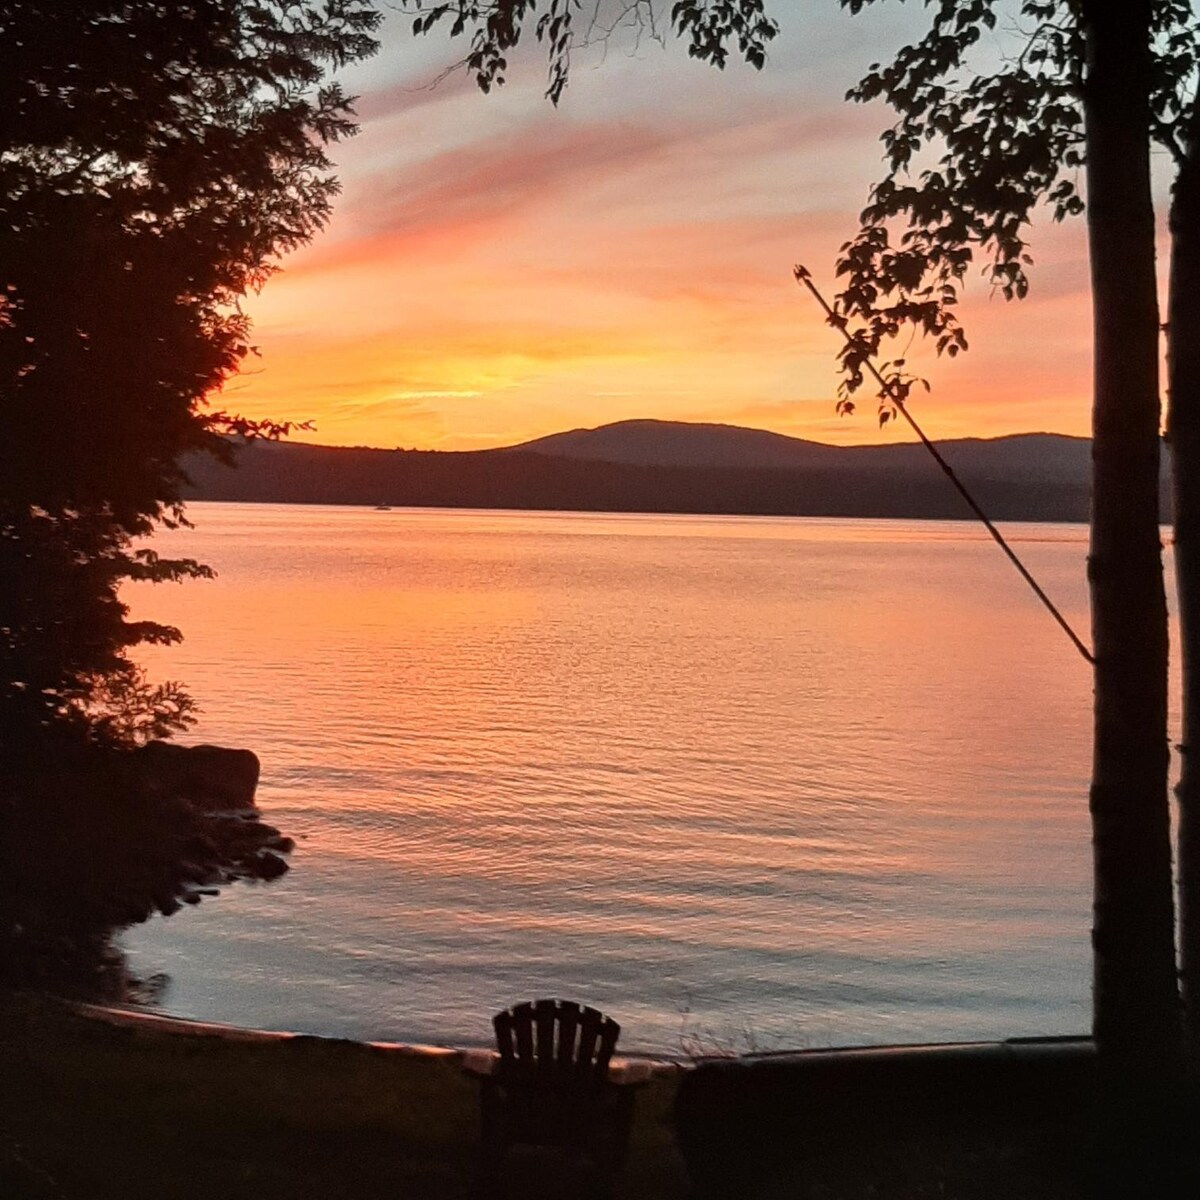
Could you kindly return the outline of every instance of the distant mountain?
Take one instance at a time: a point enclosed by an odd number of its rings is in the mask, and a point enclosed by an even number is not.
[[[643,420],[570,431],[508,448],[467,452],[404,451],[253,442],[238,447],[236,470],[199,456],[187,464],[193,499],[395,506],[931,518],[965,518],[971,514],[920,444],[839,447],[736,426]],[[991,515],[1002,520],[1086,521],[1089,489],[1089,441],[1041,432],[994,439],[956,439],[938,446]]]
[[[641,465],[695,467],[741,467],[794,469],[813,469],[831,465],[836,456],[836,447],[767,431],[723,424],[678,422],[649,419],[619,421],[596,428],[581,428],[550,435],[511,447],[512,451],[527,452],[582,459]]]
[[[508,448],[514,452],[530,452],[571,458],[629,464],[692,467],[736,467],[800,470],[922,471],[932,463],[927,450],[917,442],[867,446],[835,446],[766,431],[722,424],[638,419],[553,434]],[[1040,432],[989,439],[953,439],[938,443],[939,450],[957,470],[966,471],[980,478],[1019,480],[1058,478],[1087,483],[1090,471],[1090,440]]]

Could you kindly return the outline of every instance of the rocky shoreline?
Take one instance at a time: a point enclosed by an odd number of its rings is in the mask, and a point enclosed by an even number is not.
[[[239,880],[269,881],[287,872],[292,840],[264,821],[255,801],[260,765],[253,752],[204,745],[191,747],[155,742],[135,750],[87,748],[23,764],[4,779],[0,795],[0,985],[45,987],[87,999],[119,1000],[137,984],[128,978],[112,939],[116,933],[157,913],[169,916]]]

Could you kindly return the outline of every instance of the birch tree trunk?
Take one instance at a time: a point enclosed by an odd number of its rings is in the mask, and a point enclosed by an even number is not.
[[[1082,11],[1087,50],[1085,113],[1088,232],[1094,312],[1093,499],[1088,570],[1095,658],[1095,724],[1091,807],[1094,863],[1094,1031],[1107,1095],[1148,1092],[1179,1069],[1180,1027],[1175,958],[1168,793],[1167,692],[1168,635],[1158,518],[1160,397],[1158,374],[1159,320],[1156,295],[1154,221],[1149,168],[1150,0],[1084,0]]]
[[[1186,1063],[1190,1077],[1200,1079],[1200,749],[1193,745],[1200,736],[1200,107],[1194,102],[1183,140],[1184,158],[1175,181],[1170,215],[1171,257],[1168,320],[1169,431],[1173,464],[1174,540],[1183,686],[1182,710],[1181,773],[1176,793],[1178,802],[1177,872],[1178,876],[1180,969]]]

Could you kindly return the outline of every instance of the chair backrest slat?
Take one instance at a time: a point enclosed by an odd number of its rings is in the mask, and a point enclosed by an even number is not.
[[[558,1014],[556,1000],[543,999],[533,1003],[533,1018],[536,1029],[536,1049],[537,1071],[543,1076],[552,1076],[556,1070],[555,1041],[555,1028]]]
[[[596,1056],[595,1067],[595,1074],[597,1079],[603,1079],[607,1078],[609,1066],[614,1053],[620,1030],[620,1026],[614,1021],[608,1018],[603,1018],[601,1026],[601,1038],[600,1049]]]
[[[593,1070],[593,1062],[599,1038],[602,1015],[598,1010],[586,1006],[581,1013],[580,1035],[576,1066],[578,1073],[582,1075],[591,1075]]]
[[[531,1073],[534,1067],[533,1034],[533,1021],[532,1004],[521,1004],[511,1010],[513,1017],[517,1065],[522,1074]]]
[[[576,1062],[577,1036],[580,1019],[580,1006],[574,1002],[564,1001],[559,1006],[559,1037],[557,1063],[558,1071],[565,1074],[571,1072]]]
[[[515,1055],[513,1035],[514,1020],[512,1010],[506,1010],[497,1014],[493,1019],[493,1025],[503,1068],[512,1069],[515,1065]]]

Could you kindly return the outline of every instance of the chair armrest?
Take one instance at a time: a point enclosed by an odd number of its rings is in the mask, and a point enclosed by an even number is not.
[[[481,1080],[491,1079],[495,1075],[500,1056],[492,1050],[468,1049],[461,1052],[460,1066],[465,1073]]]
[[[623,1089],[641,1087],[649,1082],[653,1073],[653,1064],[643,1060],[621,1060],[610,1065],[606,1081],[615,1086]]]

